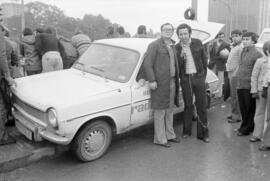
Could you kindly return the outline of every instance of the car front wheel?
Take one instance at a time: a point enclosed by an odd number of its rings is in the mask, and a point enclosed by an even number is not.
[[[76,136],[72,146],[72,150],[75,154],[79,160],[83,161],[84,162],[92,161],[99,158],[103,155],[104,155],[110,145],[112,137],[112,131],[110,126],[107,122],[103,121],[99,120],[101,121],[97,121],[90,123],[88,123]]]

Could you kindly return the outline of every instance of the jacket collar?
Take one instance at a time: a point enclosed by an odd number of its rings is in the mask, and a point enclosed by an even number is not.
[[[162,44],[166,45],[165,40],[162,36],[160,39],[160,40]],[[173,45],[174,43],[175,45],[175,41],[172,39],[170,39]]]

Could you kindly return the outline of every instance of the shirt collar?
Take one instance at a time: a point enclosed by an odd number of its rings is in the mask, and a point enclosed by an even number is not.
[[[188,39],[190,40],[186,43],[182,43],[184,42],[180,41],[180,45],[183,47],[187,47],[188,46],[189,47],[191,43],[191,38]]]
[[[252,46],[244,47],[244,51],[248,52],[254,48],[255,46],[253,44]]]

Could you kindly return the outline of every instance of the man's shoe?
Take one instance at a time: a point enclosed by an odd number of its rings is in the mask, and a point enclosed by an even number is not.
[[[16,143],[16,140],[14,138],[10,137],[6,140],[0,140],[0,145],[6,145]]]
[[[197,139],[204,141],[202,142],[209,143],[210,141],[210,139],[206,137],[204,138],[197,137],[199,138]]]
[[[270,151],[270,146],[266,146],[264,145],[260,147],[259,146],[259,151]]]
[[[189,137],[190,136],[186,134],[181,137],[185,139]]]
[[[227,116],[227,119],[232,119],[232,118],[231,114],[230,116]]]
[[[250,134],[243,133],[239,131],[237,132],[237,136],[248,136]]]
[[[240,120],[238,120],[228,119],[228,123],[237,123],[242,121]]]
[[[174,143],[180,143],[180,139],[179,138],[175,138],[173,139],[167,140]]]
[[[171,147],[170,143],[166,142],[168,143],[162,144],[158,143],[154,143],[154,144],[164,147],[168,148]]]
[[[261,139],[256,137],[252,137],[248,140],[251,142],[257,142],[261,141]]]

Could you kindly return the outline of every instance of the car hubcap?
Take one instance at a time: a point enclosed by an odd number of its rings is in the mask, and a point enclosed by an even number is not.
[[[92,154],[90,155],[96,154],[101,150],[105,143],[105,135],[103,131],[101,130],[95,130],[91,132],[89,133],[91,134],[88,134],[84,142],[84,146],[85,150],[88,154]]]

